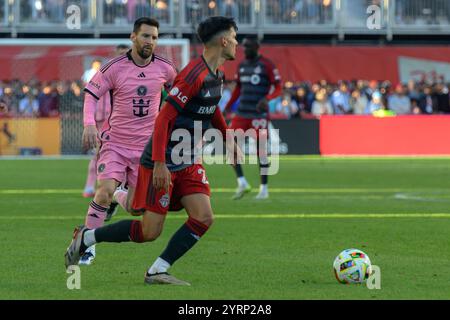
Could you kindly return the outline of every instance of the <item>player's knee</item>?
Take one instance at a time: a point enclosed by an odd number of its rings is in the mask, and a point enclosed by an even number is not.
[[[214,220],[214,217],[212,211],[208,210],[209,211],[206,211],[194,218],[203,224],[209,227],[213,224]]]
[[[109,192],[109,190],[105,188],[99,188],[96,192],[95,199],[96,203],[103,206],[109,206],[112,200],[112,192]]]
[[[143,238],[144,242],[150,242],[155,240],[160,236],[161,232],[161,230],[144,230],[143,234]]]

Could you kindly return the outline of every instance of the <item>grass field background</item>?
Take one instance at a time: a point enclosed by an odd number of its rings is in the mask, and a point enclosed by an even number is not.
[[[230,201],[236,182],[232,168],[223,165],[209,166],[206,171],[213,191],[212,204],[217,218],[214,225],[197,245],[170,269],[173,274],[192,283],[192,287],[148,286],[143,283],[144,272],[164,248],[169,238],[186,218],[185,212],[169,213],[162,236],[153,243],[98,244],[97,258],[92,266],[81,267],[81,290],[68,290],[63,256],[75,226],[83,222],[89,200],[80,197],[87,169],[88,160],[0,160],[0,240],[2,251],[0,262],[0,299],[450,299],[450,291],[450,158],[348,158],[282,157],[279,174],[270,178],[270,199],[263,201],[253,200],[259,184],[256,167],[248,166],[243,169],[255,190],[240,201]],[[381,270],[381,290],[370,290],[363,286],[338,284],[332,272],[332,261],[341,250],[352,247],[362,249]],[[131,218],[122,209],[113,221]]]

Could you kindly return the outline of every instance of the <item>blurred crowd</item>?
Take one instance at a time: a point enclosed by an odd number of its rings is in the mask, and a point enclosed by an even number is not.
[[[421,83],[410,81],[405,84],[392,84],[388,81],[364,80],[342,81],[338,83],[331,83],[323,80],[316,83],[304,82],[284,82],[282,95],[269,103],[271,117],[275,119],[308,118],[320,117],[322,115],[342,115],[346,114],[367,115],[446,114],[450,114],[450,105],[449,84],[441,82],[437,83]],[[26,83],[16,80],[5,82],[0,82],[0,100],[9,106],[9,116],[16,117],[37,117],[66,116],[70,114],[81,114],[83,109],[83,81],[62,81],[40,82],[35,78]],[[219,104],[222,110],[230,98],[235,85],[233,82],[227,82],[225,86],[222,99]],[[237,108],[238,100],[233,108]]]
[[[316,83],[304,82],[284,82],[283,95],[269,102],[271,118],[280,119],[303,118],[303,119],[319,117],[323,115],[342,115],[346,114],[365,115],[396,115],[419,114],[450,114],[450,107],[449,84],[442,83],[421,83],[410,81],[405,84],[393,84],[388,81],[364,80],[342,81],[333,84],[323,80]],[[220,104],[222,109],[229,98],[234,87],[234,83],[228,83],[223,99]]]
[[[82,81],[59,81],[43,82],[33,79],[25,83],[16,79],[8,82],[0,82],[0,101],[4,102],[9,108],[8,116],[15,117],[49,117],[63,115],[69,113],[82,113],[83,107],[83,86]]]

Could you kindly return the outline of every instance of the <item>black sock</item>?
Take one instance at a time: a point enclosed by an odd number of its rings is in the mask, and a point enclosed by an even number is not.
[[[260,163],[259,165],[260,169],[261,184],[264,185],[266,185],[268,182],[268,175],[262,173],[267,173],[268,169],[270,166],[270,164],[269,163],[265,164]]]
[[[143,242],[143,237],[142,230],[141,221],[135,220],[123,220],[115,223],[106,225],[102,227],[95,229],[95,238],[97,243],[102,242],[127,242],[131,241],[139,243]]]
[[[243,172],[242,167],[240,164],[236,164],[234,167],[234,169],[238,178],[242,177],[244,176]]]
[[[207,231],[208,227],[202,223],[194,219],[189,218],[187,222],[180,227],[175,233],[170,240],[165,250],[160,256],[160,258],[166,261],[171,265],[181,257],[196,244],[202,235]]]

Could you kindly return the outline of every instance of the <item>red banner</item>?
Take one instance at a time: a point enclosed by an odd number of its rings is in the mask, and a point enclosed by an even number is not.
[[[293,45],[263,45],[260,52],[273,61],[277,66],[284,81],[310,81],[314,82],[323,79],[333,82],[340,80],[362,79],[371,80],[389,80],[393,83],[410,78],[444,79],[450,82],[450,51],[450,47],[446,46],[409,47],[393,46],[386,47],[352,46],[315,46]],[[86,47],[68,46],[54,47],[0,46],[0,80],[10,80],[16,78],[26,81],[33,76],[42,81],[47,81],[56,79],[71,80],[80,79],[84,69],[90,66],[87,62],[98,56],[111,57],[114,47]],[[237,60],[225,63],[225,72],[227,79],[233,79],[238,64],[243,58],[242,46],[237,53]]]
[[[442,115],[428,115],[424,116],[418,115],[379,118],[371,116],[323,116],[320,120],[320,151],[322,155],[450,155],[450,141],[447,137],[450,129],[450,116]]]

